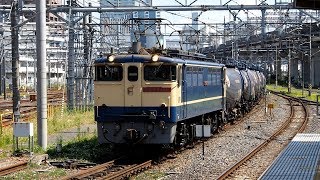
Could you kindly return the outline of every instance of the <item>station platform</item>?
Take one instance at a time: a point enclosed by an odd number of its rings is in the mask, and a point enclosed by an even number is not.
[[[273,163],[263,174],[259,179],[264,180],[295,180],[299,179],[304,180],[320,179],[320,169],[318,168],[319,164],[320,156],[320,134],[297,134],[288,145],[280,154]]]

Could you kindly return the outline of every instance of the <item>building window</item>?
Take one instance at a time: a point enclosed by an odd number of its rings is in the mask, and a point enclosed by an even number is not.
[[[144,17],[147,18],[149,18],[149,11],[145,11],[144,13]]]
[[[159,18],[160,18],[161,14],[160,16],[160,11],[157,11],[156,13],[156,17]]]

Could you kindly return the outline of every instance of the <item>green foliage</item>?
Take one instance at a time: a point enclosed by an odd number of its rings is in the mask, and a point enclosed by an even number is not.
[[[43,179],[54,180],[60,177],[67,175],[66,171],[63,169],[50,169],[49,171],[43,170],[45,171],[37,171],[33,170],[36,168],[40,168],[39,166],[35,165],[29,164],[27,169],[23,171],[20,171],[16,173],[8,175],[9,176],[0,177],[1,180],[6,180],[17,179],[26,180]]]
[[[312,88],[311,96],[308,96],[309,92],[308,89],[304,89],[304,90],[293,87],[291,89],[291,93],[288,93],[288,87],[283,86],[279,86],[278,84],[277,88],[274,84],[270,85],[267,85],[267,89],[270,90],[278,92],[282,92],[290,96],[302,98],[309,100],[316,101],[316,96],[319,95],[319,90],[317,93],[317,90],[313,89]]]
[[[53,108],[54,114],[53,112],[53,116],[48,118],[48,133],[50,134],[61,131],[62,130],[74,127],[77,127],[84,124],[90,124],[94,123],[94,119],[93,112],[92,110],[86,111],[79,110],[71,111],[62,111],[61,107],[57,108]]]
[[[0,133],[0,157],[2,157],[6,156],[6,153],[1,153],[1,151],[6,151],[10,150],[10,151],[12,150],[13,136],[12,128],[3,128],[3,131],[1,135]]]
[[[80,110],[70,111],[62,111],[61,106],[53,108],[49,108],[51,112],[52,116],[48,118],[47,122],[48,128],[48,135],[53,134],[64,130],[67,129],[75,127],[80,127],[80,125],[89,124],[94,124],[93,110],[91,109],[87,111]],[[0,150],[12,151],[13,137],[13,132],[12,128],[8,127],[4,127],[3,132],[0,136]],[[35,141],[34,152],[36,153],[40,153],[44,152],[42,148],[41,147],[37,145],[37,123],[36,118],[30,120],[34,125],[34,143]],[[19,143],[25,143],[27,142],[27,138],[21,138],[21,142],[19,139]],[[80,141],[81,137],[81,136],[77,137]],[[0,152],[0,157],[3,156],[2,152],[1,154]]]

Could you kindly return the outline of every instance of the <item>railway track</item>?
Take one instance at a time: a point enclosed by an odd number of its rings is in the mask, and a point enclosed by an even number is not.
[[[315,101],[305,99],[305,97],[299,97],[301,98],[297,97],[291,97],[289,98],[295,99],[295,100],[304,102],[305,104],[312,105],[317,105],[317,102]],[[279,95],[288,96],[284,93],[286,92],[278,92],[270,90],[267,90],[270,92],[274,94]]]
[[[248,177],[248,171],[254,171],[256,172],[250,173],[258,175],[256,171],[255,171],[257,164],[261,163],[261,157],[264,156],[269,157],[270,161],[272,160],[270,157],[270,151],[276,151],[273,153],[278,154],[297,133],[303,132],[306,127],[308,119],[308,113],[304,102],[300,101],[300,99],[288,97],[288,96],[277,94],[277,95],[287,99],[289,102],[291,111],[290,116],[280,128],[273,134],[261,144],[249,153],[242,159],[236,163],[231,167],[221,174],[217,179],[221,180],[224,179],[238,179],[238,178],[242,179],[249,178],[257,179],[259,177]],[[274,148],[279,145],[279,141],[282,144],[280,148]]]
[[[37,109],[37,105],[36,101],[24,100],[26,99],[22,100],[21,99],[20,117],[21,121],[27,121],[36,114]],[[3,116],[1,125],[4,127],[11,126],[12,122],[13,122],[12,117],[12,113],[6,112],[5,111],[5,110],[12,109],[12,101],[10,101],[6,100],[1,102],[0,109],[4,115]],[[56,105],[61,104],[62,100],[62,96],[61,92],[51,92],[53,93],[48,93],[48,104],[51,105]]]
[[[123,179],[131,177],[131,176],[136,174],[149,168],[152,164],[152,160],[144,161],[141,163],[120,163],[116,162],[119,160],[115,160],[84,170],[80,170],[78,173],[74,174],[68,176],[63,178],[63,180],[82,179],[109,179],[107,180],[116,179]]]
[[[16,164],[1,168],[0,169],[0,176],[4,176],[12,173],[17,172],[19,171],[27,168],[28,163],[27,161],[23,161],[23,162],[16,163]]]

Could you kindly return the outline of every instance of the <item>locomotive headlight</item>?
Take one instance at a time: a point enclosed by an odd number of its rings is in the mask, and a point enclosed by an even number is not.
[[[118,123],[116,123],[114,129],[115,127],[115,131],[118,132],[121,130],[121,125]]]
[[[163,102],[160,106],[161,108],[165,108],[166,106],[165,102],[164,104]]]
[[[115,58],[115,56],[114,55],[110,55],[108,58],[108,59],[109,62],[113,62]]]
[[[156,55],[152,55],[151,59],[153,62],[157,62],[159,59],[159,55],[155,54]]]

